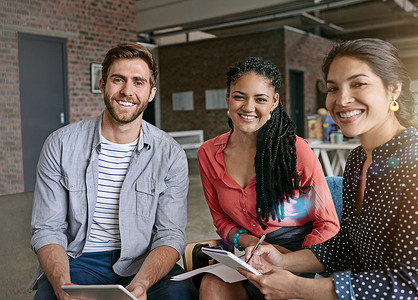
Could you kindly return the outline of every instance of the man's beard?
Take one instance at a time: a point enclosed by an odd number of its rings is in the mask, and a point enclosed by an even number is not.
[[[147,101],[142,105],[130,116],[126,118],[121,118],[115,111],[115,110],[111,104],[111,100],[107,97],[105,95],[104,99],[105,105],[110,114],[117,122],[126,124],[131,122],[135,120],[144,112],[148,105]]]

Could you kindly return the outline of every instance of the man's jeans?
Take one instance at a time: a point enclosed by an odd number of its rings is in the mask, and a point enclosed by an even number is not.
[[[120,250],[114,251],[95,253],[86,253],[75,259],[69,259],[71,283],[82,285],[119,284],[123,286],[127,286],[135,276],[122,277],[113,272],[112,265],[119,259]],[[168,274],[158,282],[151,287],[147,292],[147,300],[165,300],[198,299],[198,292],[190,280],[178,281],[172,281],[169,279],[173,276],[185,272],[177,263]],[[43,275],[38,282],[38,289],[33,300],[56,300],[55,294],[47,278]]]

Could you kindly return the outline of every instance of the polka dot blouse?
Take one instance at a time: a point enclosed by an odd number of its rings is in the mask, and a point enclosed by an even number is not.
[[[340,232],[331,239],[321,244],[308,247],[325,266],[324,276],[329,276],[333,274],[334,287],[339,299],[418,299],[418,263],[417,259],[418,249],[418,212],[417,208],[418,204],[418,131],[411,126],[401,134],[383,145],[373,150],[373,161],[367,172],[367,179],[361,213],[358,218],[356,207],[356,194],[361,181],[362,165],[367,156],[364,150],[360,145],[350,153],[344,173],[343,206]]]

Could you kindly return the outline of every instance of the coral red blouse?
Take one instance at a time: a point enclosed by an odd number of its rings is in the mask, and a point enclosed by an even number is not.
[[[300,194],[295,189],[293,199],[284,204],[284,218],[280,221],[269,218],[269,222],[264,222],[267,227],[266,231],[262,229],[256,218],[256,180],[255,176],[244,189],[232,179],[226,171],[223,157],[223,153],[230,135],[231,131],[205,142],[198,150],[199,169],[205,197],[212,215],[214,224],[220,237],[227,243],[231,244],[227,239],[229,231],[235,226],[246,229],[253,235],[258,237],[276,230],[282,227],[303,225],[309,222],[313,222],[314,229],[305,238],[302,247],[308,246],[324,242],[335,235],[339,230],[339,222],[330,192],[318,159],[304,139],[296,137],[297,172],[300,177],[300,186],[311,186],[310,192],[306,194]]]

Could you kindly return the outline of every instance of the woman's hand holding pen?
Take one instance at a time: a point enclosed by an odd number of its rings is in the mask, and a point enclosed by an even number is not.
[[[258,247],[258,249],[253,252],[253,250],[254,246],[247,247],[245,250],[245,259],[246,261],[250,258],[252,253],[254,254],[249,262],[250,266],[251,265],[255,268],[262,273],[270,272],[274,268],[283,268],[283,260],[284,260],[283,256],[273,245],[269,244],[263,244]]]
[[[260,291],[264,295],[265,299],[290,299],[299,298],[308,299],[305,297],[300,297],[298,293],[301,289],[300,286],[305,286],[304,283],[305,278],[299,277],[295,275],[290,272],[277,268],[275,268],[268,272],[260,276],[254,274],[249,271],[240,268],[238,271],[243,275],[249,279]]]
[[[284,264],[284,255],[271,244],[261,245],[253,252],[253,246],[249,247],[245,249],[245,255],[246,261],[252,255],[249,264],[262,273],[261,277],[239,267],[238,272],[240,273],[252,282],[261,292],[265,297],[265,299],[280,299],[299,298],[297,293],[300,289],[298,286],[299,282],[304,280],[299,278],[289,271],[283,270]]]

